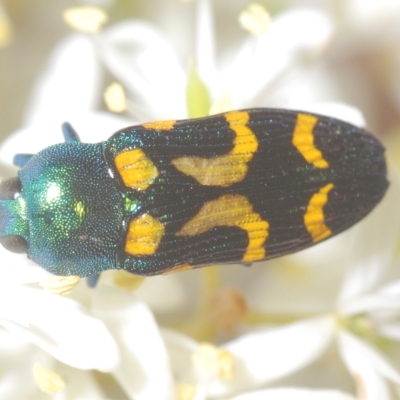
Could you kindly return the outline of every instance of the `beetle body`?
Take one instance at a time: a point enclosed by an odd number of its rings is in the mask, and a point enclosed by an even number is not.
[[[28,257],[54,274],[87,276],[97,274],[107,269],[123,269],[139,275],[152,275],[220,263],[251,263],[287,254],[310,246],[346,229],[368,214],[383,196],[388,185],[383,147],[375,138],[364,130],[333,118],[302,112],[268,109],[252,109],[232,112],[193,120],[155,122],[121,129],[107,141],[97,144],[84,144],[71,136],[68,142],[50,147],[25,160],[19,174],[20,186],[14,195],[0,193],[0,235],[3,242],[9,238],[22,237],[26,243]]]

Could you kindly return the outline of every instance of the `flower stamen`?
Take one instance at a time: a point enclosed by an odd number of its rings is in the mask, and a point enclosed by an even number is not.
[[[177,396],[178,400],[194,400],[195,396],[197,392],[197,388],[195,385],[191,384],[180,384],[177,389]]]
[[[103,96],[104,100],[108,109],[112,112],[121,113],[127,110],[127,105],[125,92],[123,87],[119,82],[114,82],[105,89]]]
[[[97,7],[91,6],[82,6],[80,7],[75,7],[67,9],[63,12],[63,18],[66,23],[73,29],[84,32],[93,33],[100,31],[103,25],[108,21],[108,17],[107,13],[103,10]]]
[[[222,380],[229,380],[233,379],[234,373],[234,357],[232,353],[224,349],[220,349],[213,345],[208,343],[202,343],[197,351],[192,356],[193,364],[203,373],[209,376],[212,375],[216,376]]]
[[[259,4],[254,3],[250,4],[246,10],[242,11],[239,17],[239,23],[241,24],[242,28],[246,30],[250,33],[255,36],[263,36],[268,34],[269,29],[271,21],[271,17],[265,8]]]
[[[50,276],[38,283],[45,291],[65,296],[71,293],[72,289],[80,282],[80,276]]]
[[[40,363],[36,362],[33,366],[33,374],[35,382],[38,388],[43,392],[50,395],[53,395],[59,392],[65,388],[65,383],[61,376],[55,372],[42,366]]]
[[[9,45],[12,40],[13,35],[13,31],[12,26],[10,19],[4,9],[0,6],[0,48]]]
[[[117,286],[129,291],[133,291],[140,287],[144,281],[145,277],[132,274],[127,272],[123,270],[118,270],[120,271],[115,271],[113,275],[113,283]]]

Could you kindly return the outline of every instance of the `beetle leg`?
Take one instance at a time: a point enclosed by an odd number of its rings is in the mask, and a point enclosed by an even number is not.
[[[79,142],[81,141],[78,134],[69,122],[64,122],[62,125],[62,131],[66,142]]]
[[[87,282],[88,287],[93,288],[95,287],[100,277],[100,274],[95,274],[97,275],[93,275],[87,276],[86,280]]]

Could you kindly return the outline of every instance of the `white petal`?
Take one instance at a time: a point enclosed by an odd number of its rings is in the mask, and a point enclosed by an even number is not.
[[[9,315],[2,313],[0,323],[6,328],[30,342],[35,344],[61,361],[77,368],[107,370],[113,369],[118,364],[119,358],[118,350],[114,341],[108,330],[101,321],[89,314],[88,310],[71,299],[47,293],[43,291],[24,287],[11,287],[0,290],[0,304],[7,304],[9,309]]]
[[[348,237],[346,233],[292,255],[269,261],[264,264],[260,263],[247,270],[242,267],[234,274],[241,276],[243,282],[248,282],[244,289],[247,293],[247,298],[253,309],[270,314],[289,314],[310,315],[322,313],[332,309],[336,301],[338,291],[342,282],[344,259],[343,248],[346,248]],[[249,281],[248,275],[254,271],[258,272],[253,281]]]
[[[0,287],[4,285],[8,286],[29,283],[38,282],[48,276],[48,273],[29,260],[24,254],[17,254],[9,252],[0,245],[0,257],[1,261],[0,270]]]
[[[349,253],[347,261],[348,271],[345,277],[339,299],[339,304],[346,303],[349,299],[368,292],[377,287],[381,282],[391,265],[392,259],[396,248],[400,225],[400,214],[398,211],[398,200],[400,197],[400,183],[396,176],[389,177],[391,184],[384,198],[372,213],[357,225],[352,231],[354,238],[348,245]]]
[[[383,295],[375,294],[377,295],[369,295],[353,299],[349,299],[347,302],[340,304],[338,310],[339,314],[344,315],[353,315],[370,312],[379,311],[391,311],[400,312],[400,298],[398,297]]]
[[[150,109],[154,110],[154,119],[171,118],[184,118],[186,114],[185,92],[186,76],[175,54],[174,50],[163,34],[150,24],[137,20],[120,23],[105,31],[97,43],[102,60],[114,76],[122,83],[126,90],[131,92],[135,97],[139,96],[143,104]]]
[[[161,333],[170,357],[173,374],[179,383],[195,382],[197,376],[193,365],[192,356],[194,352],[198,350],[199,344],[198,342],[184,335],[172,330],[163,328]]]
[[[247,101],[255,97],[280,75],[287,72],[288,68],[296,66],[296,62],[299,56],[303,56],[305,52],[318,51],[328,42],[333,32],[333,22],[327,14],[310,8],[294,8],[273,18],[269,35],[264,38],[251,38],[245,42],[234,60],[226,60],[226,65],[222,79],[227,79],[222,91],[233,87],[234,97],[243,99]]]
[[[382,391],[382,397],[387,389],[380,380],[379,375],[394,382],[398,385],[400,382],[400,373],[375,349],[365,342],[362,341],[355,336],[345,331],[341,331],[338,337],[339,349],[348,368],[356,378],[362,380],[360,383],[365,386],[367,391],[376,392]],[[377,399],[384,399],[378,396]]]
[[[93,310],[106,324],[113,335],[119,346],[121,357],[121,364],[115,371],[116,378],[132,399],[139,400],[167,400],[174,399],[175,393],[174,383],[169,364],[169,359],[157,325],[151,313],[146,305],[138,300],[130,293],[121,289],[109,287],[97,287],[93,302]]]
[[[185,294],[184,289],[182,286],[183,284],[177,277],[175,273],[170,275],[158,276],[151,277],[150,279],[145,279],[143,283],[139,288],[135,290],[135,296],[146,303],[154,313],[166,313],[178,310],[185,304]]]
[[[323,317],[291,324],[280,328],[250,333],[222,346],[233,354],[236,360],[235,369],[235,379],[231,382],[225,383],[219,382],[212,385],[212,394],[215,396],[235,393],[253,388],[289,375],[316,360],[324,351],[331,341],[334,328],[334,320],[328,317]]]
[[[304,400],[356,400],[354,396],[335,390],[315,390],[299,388],[277,388],[275,389],[269,389],[248,393],[230,398],[230,400]]]
[[[314,112],[318,114],[329,116],[348,122],[355,125],[359,127],[365,127],[365,120],[363,115],[361,111],[357,108],[347,104],[339,102],[332,102],[330,103],[324,103],[308,104],[304,105],[302,109],[306,111]]]
[[[343,335],[340,335],[339,340],[339,348],[343,359],[347,367],[354,378],[360,398],[362,396],[367,400],[391,400],[387,383],[380,375],[366,357],[355,349],[353,349],[351,344],[347,342]]]
[[[0,149],[0,158],[3,162],[11,164],[15,154],[20,153],[29,153],[34,154],[51,145],[64,142],[61,130],[61,124],[66,120],[56,115],[55,119],[49,117],[47,121],[43,121],[39,124],[34,125],[24,129],[18,130],[3,143]],[[118,130],[127,126],[133,125],[133,121],[112,114],[96,112],[97,113],[87,113],[73,116],[69,121],[77,132],[83,142],[99,142],[108,138]]]
[[[395,297],[396,296],[400,296],[400,282],[399,280],[397,281],[391,282],[380,289],[379,289],[378,293],[379,293],[383,295]]]
[[[326,44],[331,38],[334,32],[334,22],[330,15],[316,8],[308,7],[292,7],[275,18],[271,27],[271,34],[273,38],[279,41],[280,45],[288,49],[297,51],[301,48],[311,50],[315,50]]]
[[[0,347],[2,370],[0,381],[0,399],[31,399],[36,400],[43,399],[42,394],[36,389],[32,374],[32,363],[28,360],[34,360],[43,351],[1,328],[0,329]]]
[[[389,21],[398,22],[398,17],[400,10],[400,4],[395,0],[353,0],[344,3],[346,10],[346,15],[352,24],[359,24],[360,27],[368,31],[372,29],[379,31],[383,28],[387,28]]]
[[[53,120],[57,118],[62,122],[77,114],[82,114],[94,108],[98,101],[99,94],[100,72],[99,64],[95,55],[93,45],[87,36],[76,34],[68,37],[57,46],[51,56],[46,69],[36,83],[25,119],[27,125],[47,121],[50,115]]]
[[[400,323],[381,323],[378,328],[379,334],[386,337],[387,338],[400,342]]]
[[[197,2],[196,23],[196,56],[195,61],[197,70],[202,79],[211,85],[215,81],[216,73],[215,50],[215,37],[212,5],[210,0],[200,0]]]
[[[66,388],[59,395],[61,400],[65,398],[65,400],[109,400],[110,398],[106,394],[96,378],[91,371],[85,371],[69,368],[63,368],[59,367],[57,371],[66,381]],[[53,399],[59,399],[56,394]],[[66,396],[62,398],[61,396]]]

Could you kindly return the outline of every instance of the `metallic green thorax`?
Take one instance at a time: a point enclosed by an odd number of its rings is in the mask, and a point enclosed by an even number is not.
[[[55,274],[87,276],[112,267],[115,263],[115,255],[123,213],[123,198],[115,187],[102,156],[102,144],[86,144],[74,142],[62,144],[48,148],[33,157],[19,173],[23,189],[20,197],[8,204],[7,209],[17,217],[13,223],[9,222],[8,234],[19,234],[25,238],[29,244],[28,257]],[[25,222],[29,219],[29,228]],[[16,232],[9,232],[12,228]]]

